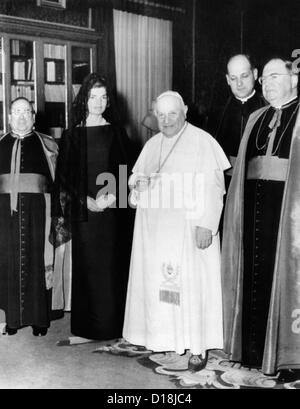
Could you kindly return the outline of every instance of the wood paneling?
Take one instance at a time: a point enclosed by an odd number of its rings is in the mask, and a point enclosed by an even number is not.
[[[84,1],[80,2],[86,7],[71,7],[72,4],[67,2],[67,8],[58,10],[45,7],[38,7],[36,0],[0,0],[0,14],[2,14],[19,17],[28,18],[46,21],[83,27],[88,27],[88,12],[86,3]]]

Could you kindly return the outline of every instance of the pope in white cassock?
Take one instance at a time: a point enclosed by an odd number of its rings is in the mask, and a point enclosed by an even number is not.
[[[123,333],[124,338],[132,344],[141,345],[155,352],[172,351],[178,354],[188,354],[190,369],[199,370],[205,367],[209,349],[223,349],[222,302],[220,267],[220,249],[218,227],[223,205],[224,185],[223,171],[231,166],[223,151],[214,138],[204,131],[186,122],[187,107],[178,92],[166,91],[156,99],[155,111],[160,131],[146,143],[134,167],[129,182],[131,190],[130,201],[137,207]]]

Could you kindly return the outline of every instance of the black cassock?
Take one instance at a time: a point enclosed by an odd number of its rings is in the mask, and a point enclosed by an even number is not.
[[[242,363],[254,367],[261,367],[270,301],[279,224],[284,187],[284,181],[277,181],[257,179],[245,179],[244,202],[244,263],[242,333]],[[277,129],[272,151],[272,155],[287,159],[289,156],[292,133],[296,118],[298,99],[282,107],[282,114],[280,124]],[[268,144],[268,137],[270,130],[268,126],[276,109],[270,107],[259,119],[254,126],[249,139],[246,156],[246,163],[254,157],[266,155]]]
[[[232,96],[228,100],[223,112],[215,137],[221,146],[228,158],[237,156],[240,144],[246,124],[251,113],[265,105],[263,98],[257,91],[251,98],[244,102]],[[225,173],[225,182],[226,190],[228,190],[231,178],[227,171]]]
[[[1,192],[0,197],[0,308],[5,311],[7,325],[11,328],[20,328],[27,325],[33,325],[41,327],[49,327],[50,319],[49,295],[46,289],[45,276],[44,246],[45,242],[45,199],[44,194],[34,193],[18,193],[18,210],[11,215],[10,202],[10,194]],[[50,189],[51,177],[45,154],[38,136],[33,133],[20,140],[21,155],[20,160],[20,173],[31,173],[46,176]],[[8,134],[0,142],[0,174],[10,174],[12,150],[15,138]]]
[[[237,157],[238,151],[245,127],[250,115],[256,110],[264,106],[265,104],[263,97],[257,91],[255,94],[244,102],[231,95],[226,104],[223,110],[222,115],[219,121],[217,130],[213,133],[212,133],[219,143],[230,161]],[[227,193],[231,181],[232,169],[230,169],[225,172],[225,189]],[[223,224],[223,219],[224,213],[222,213],[219,227],[221,239],[222,238]],[[224,205],[226,200],[226,192],[224,198]]]
[[[232,96],[230,98],[225,106],[221,120],[215,136],[227,156],[232,156],[236,157],[237,155],[241,139],[248,119],[251,113],[265,105],[263,98],[257,91],[251,98],[244,102]]]

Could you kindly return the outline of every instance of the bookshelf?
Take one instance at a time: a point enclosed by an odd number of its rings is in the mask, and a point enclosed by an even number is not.
[[[19,20],[15,22],[11,18],[6,21],[3,16],[1,18],[5,20],[0,31],[0,134],[9,131],[9,113],[11,101],[20,96],[26,97],[34,104],[36,112],[36,129],[59,138],[63,129],[71,126],[72,116],[72,103],[82,83],[83,78],[89,73],[96,70],[96,52],[98,37],[93,30],[57,26],[46,22],[24,21],[21,25]]]
[[[10,56],[11,78],[11,101],[18,97],[24,96],[32,102],[34,102],[35,95],[34,90],[34,73],[33,62],[34,64],[33,55],[33,42],[15,39],[10,39]]]
[[[66,126],[65,116],[66,100],[66,88],[65,84],[66,72],[66,46],[64,45],[49,43],[44,43],[44,84],[45,106],[45,115],[47,119],[51,134],[56,137],[60,137],[62,131]]]

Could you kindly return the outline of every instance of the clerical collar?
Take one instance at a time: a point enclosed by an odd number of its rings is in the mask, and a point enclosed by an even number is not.
[[[297,95],[296,97],[294,97],[289,100],[280,106],[273,106],[274,109],[283,109],[287,108],[297,101],[298,97]]]
[[[248,96],[244,98],[234,97],[243,103],[247,102],[247,101],[255,95],[256,91],[255,88],[252,93]]]
[[[22,135],[12,131],[10,133],[13,137],[19,139],[23,139],[28,136],[29,136],[34,132],[31,130],[25,134],[22,134]]]

